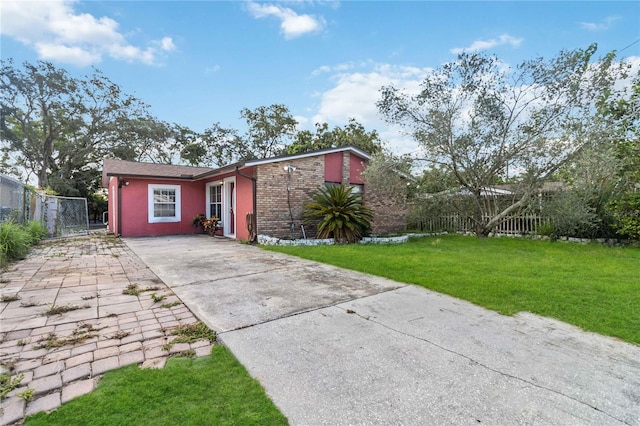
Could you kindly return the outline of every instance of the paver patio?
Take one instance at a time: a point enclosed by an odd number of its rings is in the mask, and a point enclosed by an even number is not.
[[[63,403],[93,390],[100,375],[109,370],[132,364],[161,368],[168,357],[185,350],[194,351],[197,356],[209,355],[212,346],[208,341],[175,345],[168,351],[162,347],[172,339],[171,330],[179,326],[198,322],[197,318],[145,264],[119,240],[101,232],[91,236],[45,242],[34,248],[26,259],[12,264],[0,274],[0,293],[4,301],[0,303],[0,368],[2,373],[10,372],[13,377],[23,376],[19,386],[1,400],[0,422],[2,426],[19,422],[27,415],[55,409]],[[136,296],[122,293],[132,284],[145,291]],[[28,389],[33,390],[33,399],[28,402],[18,396]],[[164,300],[154,302],[152,294]],[[66,312],[64,308],[76,308]],[[15,295],[17,300],[9,301]]]

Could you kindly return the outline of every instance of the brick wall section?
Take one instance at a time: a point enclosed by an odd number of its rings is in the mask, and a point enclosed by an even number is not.
[[[294,227],[293,237],[298,239],[302,236],[300,226],[303,222],[304,205],[308,203],[319,188],[324,185],[324,155],[288,161],[284,161],[256,166],[257,190],[257,223],[258,233],[279,238],[291,238],[290,226],[291,220],[287,199],[287,185],[290,184],[290,198]],[[307,237],[311,238],[315,237],[316,227],[310,224],[304,224]],[[292,172],[290,178],[283,168],[289,163],[297,169]]]
[[[345,151],[341,154],[343,154],[342,161],[342,184],[346,186],[350,184],[350,153],[349,151]]]
[[[315,238],[317,228],[315,224],[303,223],[304,207],[324,184],[325,170],[324,155],[317,156],[260,165],[255,167],[255,176],[257,180],[257,229],[259,234],[280,238],[303,238],[300,225],[303,224],[308,238]],[[373,210],[372,234],[384,234],[400,232],[405,229],[406,219],[406,200],[402,197],[393,198],[377,196],[365,187],[365,202]],[[350,156],[348,151],[343,153],[342,170],[342,182],[348,186],[350,177]],[[290,188],[290,201],[294,227],[293,234],[290,230],[291,217],[287,200],[287,188],[288,184]],[[283,167],[290,164],[296,168],[289,177]]]
[[[388,197],[379,195],[374,192],[368,191],[365,187],[365,201],[372,210],[373,215],[372,228],[371,233],[375,235],[397,233],[405,231],[406,227],[406,223],[407,205],[405,196]]]

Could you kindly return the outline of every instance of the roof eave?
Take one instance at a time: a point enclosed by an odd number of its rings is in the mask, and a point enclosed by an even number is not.
[[[310,157],[321,155],[325,155],[338,152],[350,151],[367,160],[371,158],[370,154],[354,146],[342,146],[344,147],[331,148],[320,150],[306,152],[297,154],[293,154],[276,157],[266,158],[268,159],[250,160],[243,165],[246,167],[254,166],[278,162],[290,160],[293,160]]]

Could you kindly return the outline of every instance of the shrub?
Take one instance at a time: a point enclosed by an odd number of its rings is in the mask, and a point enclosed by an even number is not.
[[[0,224],[0,266],[4,266],[9,262],[13,260],[23,259],[29,251],[30,246],[36,244],[47,235],[47,230],[39,221],[30,221],[22,227],[14,222],[7,222]]]
[[[1,260],[5,263],[12,260],[23,259],[26,255],[32,242],[31,234],[23,227],[12,222],[6,222],[1,224],[0,225],[0,251],[3,255]]]
[[[616,200],[611,204],[616,222],[615,226],[619,234],[634,239],[640,240],[640,191],[633,193],[628,193]]]
[[[550,200],[543,202],[542,213],[549,218],[552,230],[546,229],[541,230],[553,237],[565,237],[592,238],[596,236],[601,222],[601,220],[593,209],[583,197],[573,191],[562,191],[554,195]],[[542,233],[540,229],[538,233]]]
[[[317,231],[317,238],[323,239],[332,237],[336,243],[341,242],[353,243],[359,240],[368,232],[372,218],[371,210],[363,204],[361,194],[353,193],[352,188],[341,185],[327,185],[319,190],[311,202],[305,206],[305,221],[319,221]]]
[[[25,226],[31,237],[31,244],[36,244],[48,235],[48,231],[40,221],[29,221]]]

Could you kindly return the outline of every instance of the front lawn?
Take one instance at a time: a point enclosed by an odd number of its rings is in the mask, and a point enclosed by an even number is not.
[[[272,250],[413,284],[463,299],[507,315],[525,311],[558,319],[598,333],[614,336],[640,345],[640,247],[608,247],[595,244],[584,245],[569,243],[502,238],[478,239],[474,237],[452,236],[411,239],[408,243],[397,245],[351,245],[307,247],[303,246],[264,247]]]
[[[106,373],[94,391],[71,401],[50,414],[40,413],[26,419],[27,426],[46,425],[168,425],[287,425],[287,421],[266,395],[258,382],[252,378],[227,349],[221,346],[214,346],[210,356],[195,359],[181,358],[169,359],[164,369],[140,369],[134,365]]]

